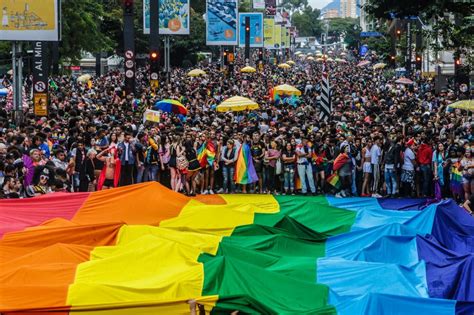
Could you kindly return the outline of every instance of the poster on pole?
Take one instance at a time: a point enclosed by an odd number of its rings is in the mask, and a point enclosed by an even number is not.
[[[206,45],[237,45],[237,23],[238,9],[237,0],[206,0]]]
[[[190,31],[190,17],[189,0],[152,0],[155,1],[159,1],[159,34],[166,35],[189,35]],[[144,34],[150,34],[150,0],[144,0],[143,5],[143,30]]]
[[[275,23],[274,28],[274,48],[277,49],[281,48],[281,39],[282,29],[281,25],[276,25]]]
[[[143,117],[143,123],[146,123],[144,122],[149,121],[159,123],[160,121],[160,115],[161,115],[160,111],[157,111],[148,109],[144,112]]]
[[[265,0],[253,0],[253,8],[258,10],[262,10],[265,9]]]
[[[0,40],[31,41],[56,41],[60,40],[60,23],[59,19],[60,15],[59,8],[59,0],[44,0],[40,1],[22,0],[0,0],[1,19],[0,30]]]
[[[246,17],[250,17],[250,47],[263,47],[263,13],[239,13],[239,46],[244,48],[245,44],[245,21]]]
[[[264,21],[264,47],[268,49],[273,49],[275,48],[274,35],[274,19],[272,18],[265,18]]]

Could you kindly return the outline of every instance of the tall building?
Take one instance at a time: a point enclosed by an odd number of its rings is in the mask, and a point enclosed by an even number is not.
[[[323,14],[324,19],[328,19],[335,18],[339,17],[339,10],[337,9],[330,9],[326,11]]]
[[[369,29],[367,14],[364,8],[364,7],[366,0],[360,0],[360,26],[362,30],[362,32],[367,32]]]
[[[356,18],[357,16],[357,11],[356,13],[357,7],[357,0],[340,0],[340,17],[347,18],[345,17]]]

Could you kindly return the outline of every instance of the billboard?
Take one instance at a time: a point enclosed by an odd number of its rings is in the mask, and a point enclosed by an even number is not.
[[[239,46],[244,48],[245,44],[245,21],[246,17],[250,17],[250,47],[263,47],[263,13],[239,13]]]
[[[189,0],[153,0],[155,1],[159,1],[159,34],[166,35],[189,35],[190,31],[190,27]],[[144,34],[150,34],[150,0],[144,0],[143,7],[143,28]]]
[[[277,49],[281,48],[281,41],[282,33],[282,29],[281,25],[276,25],[275,23],[274,28],[274,48]]]
[[[206,45],[237,45],[237,23],[238,9],[237,0],[206,0]]]
[[[265,9],[265,0],[253,0],[253,8],[256,9]]]
[[[0,40],[31,41],[58,41],[60,36],[59,9],[59,0],[44,0],[40,1],[22,0],[0,0],[0,9],[2,14],[0,28]]]
[[[275,26],[273,18],[265,18],[264,21],[264,47],[268,49],[274,49],[274,26]]]

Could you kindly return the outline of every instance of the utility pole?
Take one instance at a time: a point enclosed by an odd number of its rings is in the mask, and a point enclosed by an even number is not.
[[[125,62],[125,88],[126,94],[130,94],[135,92],[136,65],[135,64],[135,43],[134,20],[134,0],[124,0],[124,32],[124,40]]]
[[[22,80],[23,82],[22,71],[22,42],[18,42],[14,41],[12,47],[13,63],[12,61],[13,69],[13,94],[14,112],[14,116],[17,127],[22,121],[23,119],[22,103],[23,95],[23,87]]]
[[[150,52],[149,59],[150,57],[150,85],[153,90],[159,87],[159,68],[160,58],[159,51],[160,47],[159,34],[159,0],[150,0],[150,36],[149,40]]]
[[[245,18],[245,58],[246,63],[249,63],[250,61],[250,17],[248,16],[246,17]]]

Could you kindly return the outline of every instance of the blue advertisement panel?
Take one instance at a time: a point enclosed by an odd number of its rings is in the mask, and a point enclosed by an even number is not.
[[[263,47],[264,42],[263,39],[264,38],[263,33],[263,13],[239,13],[239,46],[244,48],[245,44],[245,18],[250,16],[250,47]]]
[[[190,31],[189,27],[190,23],[189,18],[190,18],[189,11],[189,0],[153,0],[155,1],[159,1],[159,34],[168,35],[189,35]],[[144,0],[143,5],[143,28],[144,34],[150,34],[150,0]]]
[[[238,9],[237,0],[206,0],[206,45],[237,45],[237,21]]]

